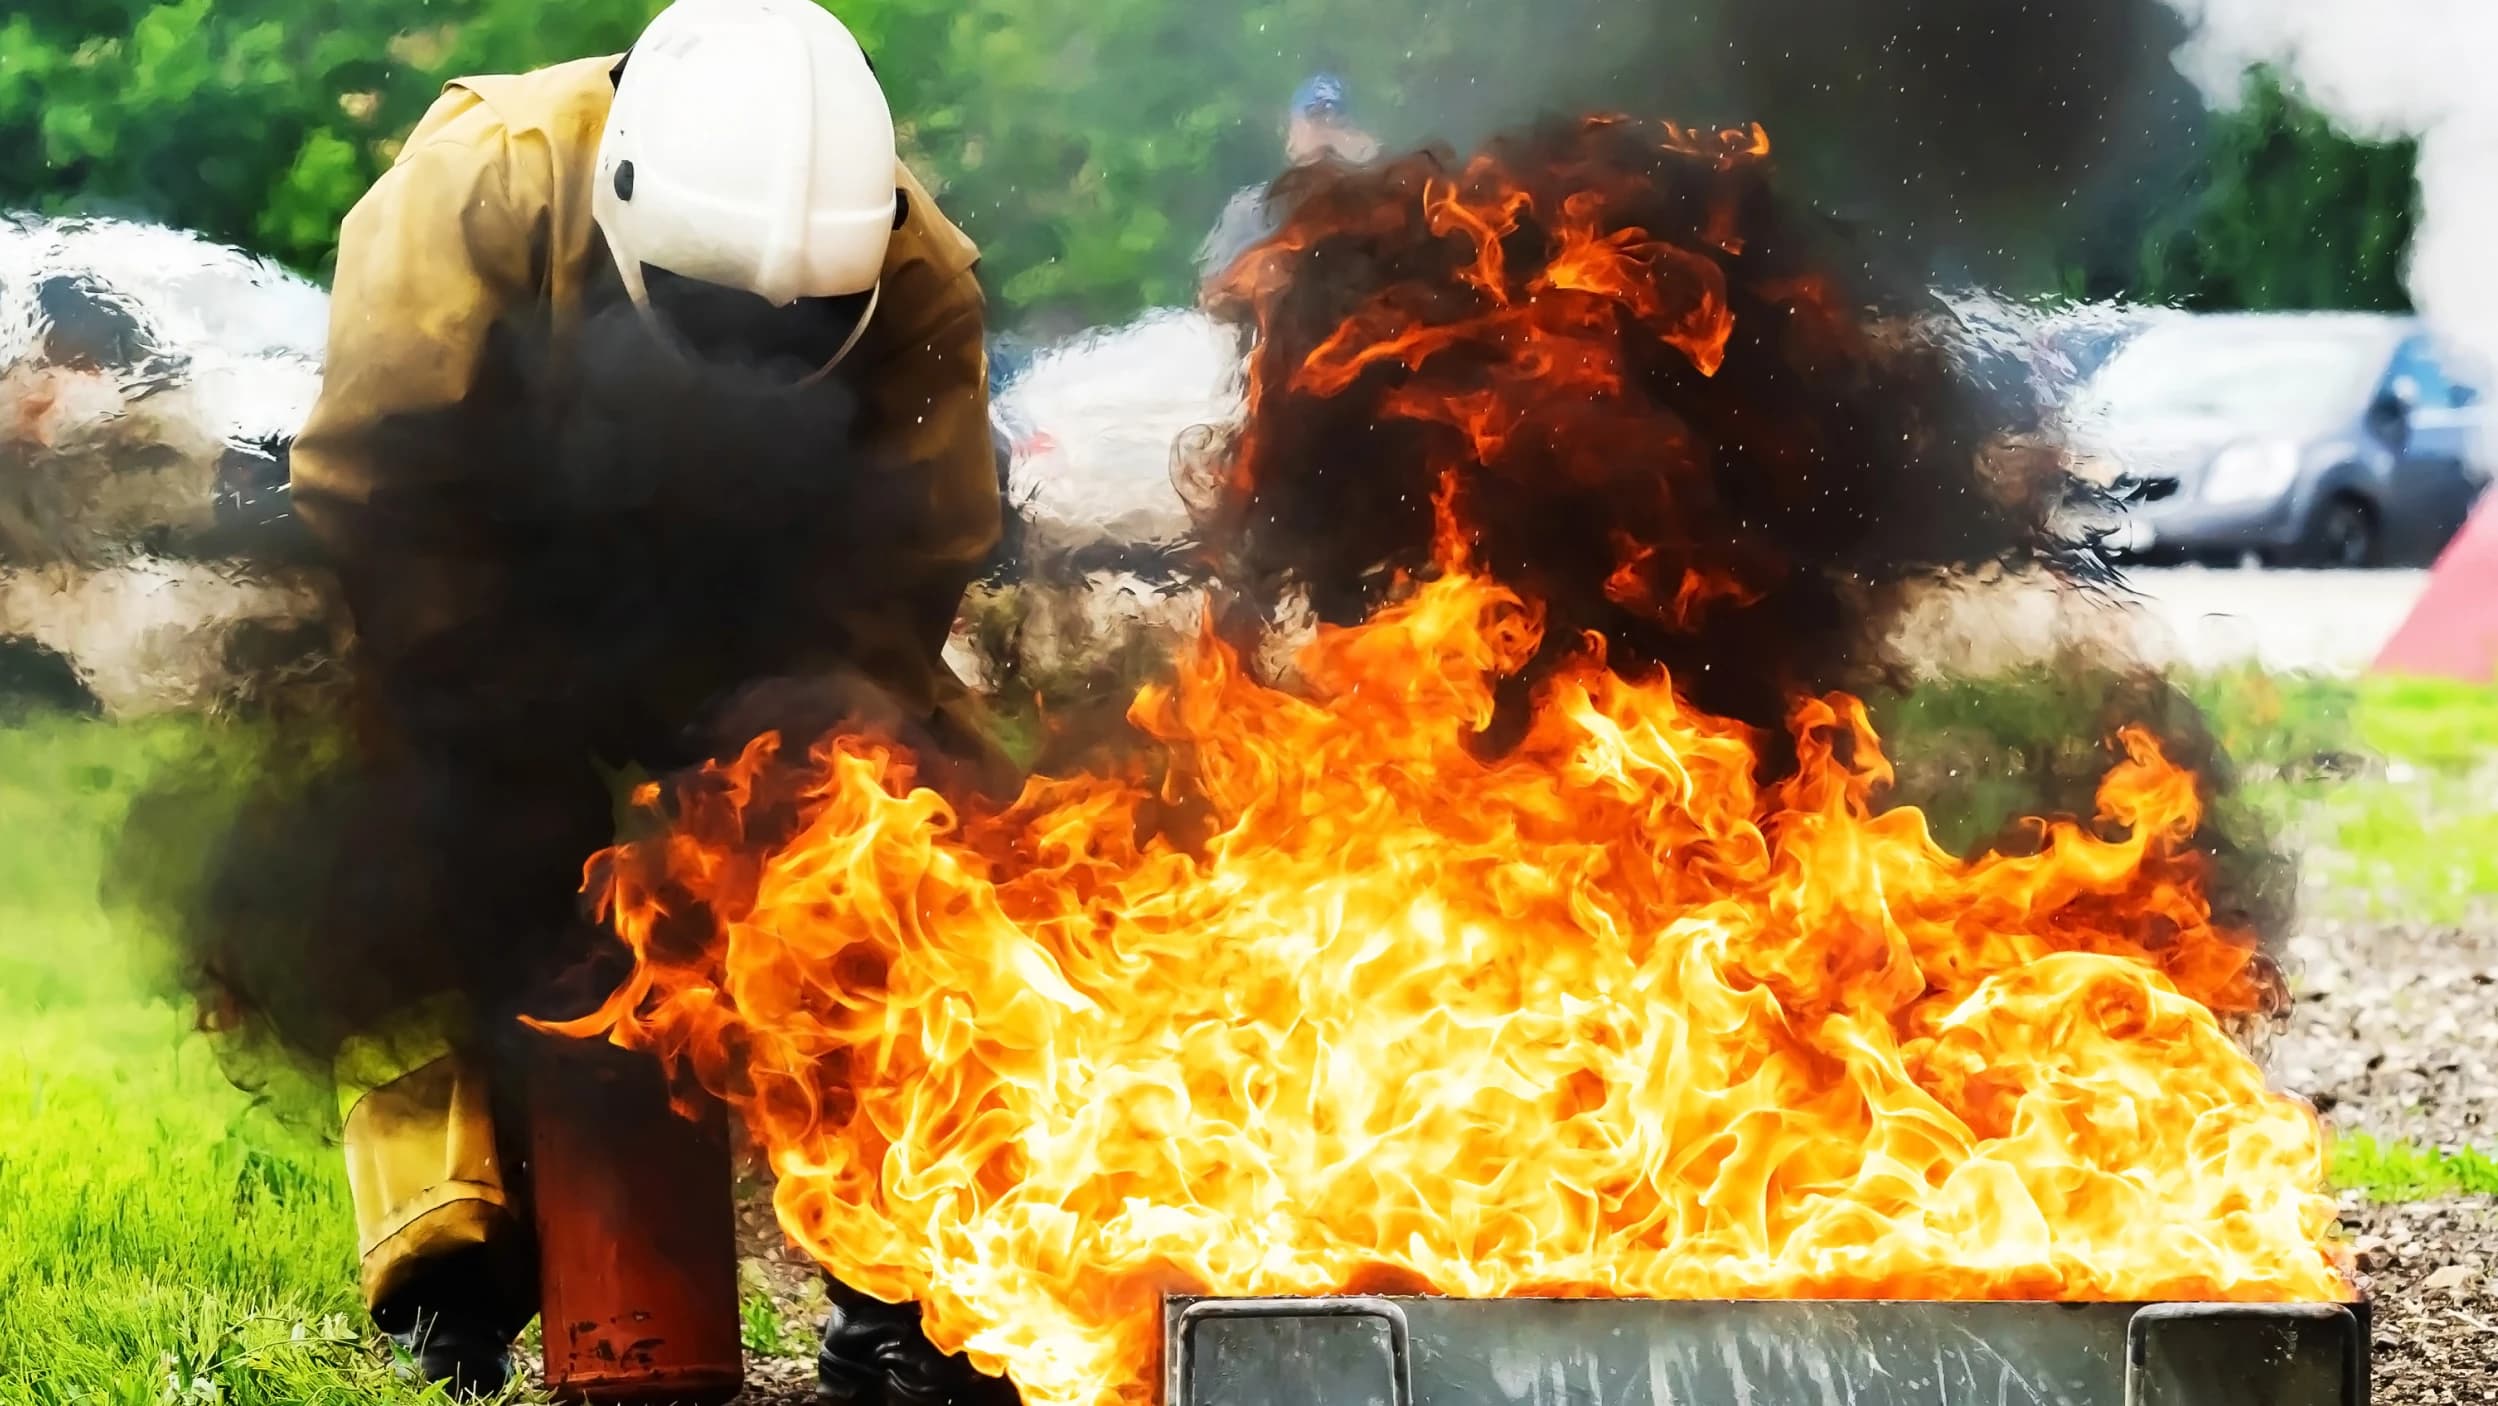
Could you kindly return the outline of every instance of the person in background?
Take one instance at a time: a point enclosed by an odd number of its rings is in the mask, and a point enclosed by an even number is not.
[[[1374,160],[1380,144],[1354,117],[1345,83],[1334,74],[1323,72],[1308,78],[1293,95],[1282,134],[1287,165],[1298,168],[1333,159],[1359,164]],[[1235,193],[1199,252],[1200,279],[1210,283],[1248,249],[1279,228],[1282,216],[1271,200],[1271,186],[1262,183]]]

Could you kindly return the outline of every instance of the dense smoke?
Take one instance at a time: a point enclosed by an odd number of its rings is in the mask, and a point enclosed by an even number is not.
[[[213,1023],[239,1032],[247,1059],[272,1047],[320,1063],[347,1037],[437,995],[456,994],[495,1030],[520,1010],[560,1010],[569,990],[595,997],[605,977],[572,964],[601,953],[577,896],[585,861],[612,839],[631,768],[663,775],[776,726],[807,736],[845,722],[904,733],[903,712],[844,668],[849,608],[890,574],[894,524],[911,521],[914,475],[876,471],[857,448],[858,398],[838,388],[791,396],[781,380],[689,366],[622,303],[582,327],[573,356],[554,357],[539,327],[517,322],[496,338],[494,398],[435,415],[384,420],[356,444],[378,481],[419,487],[326,514],[323,532],[358,623],[352,703],[343,728],[287,727],[244,779],[200,763],[136,805],[113,883],[120,896],[161,912]]]
[[[1313,168],[1280,187],[1294,212],[1272,244],[1232,269],[1223,305],[1255,326],[1247,424],[1199,473],[1202,545],[1236,627],[1253,634],[1304,603],[1324,622],[1358,621],[1447,553],[1434,536],[1453,511],[1471,560],[1548,611],[1547,653],[1513,682],[1509,721],[1519,721],[1539,671],[1600,634],[1615,667],[1638,676],[1663,667],[1696,705],[1759,727],[1775,773],[1786,712],[1800,693],[1904,690],[1917,663],[1896,646],[1905,614],[1927,597],[2022,574],[2076,593],[2099,593],[2114,580],[2076,506],[2089,501],[2032,400],[1973,382],[1959,318],[1915,284],[1885,278],[1854,237],[1810,215],[1774,180],[1775,165],[1661,141],[1653,124],[1574,121],[1497,141],[1467,164],[1440,150],[1369,168]],[[2223,794],[2228,770],[2191,702],[2121,648],[2069,646],[2058,660],[2078,736],[2032,739],[1988,829],[2027,814],[2085,813],[2115,727],[2141,720]],[[2224,860],[2217,896],[2225,913],[2262,928],[2280,922],[2283,872],[2258,834],[2222,824],[2204,842]],[[1586,255],[1611,249],[1632,281],[1617,287]],[[1981,838],[2017,848],[2032,831],[2016,824]],[[1722,343],[1697,330],[1723,311]]]
[[[1443,466],[1480,564],[1550,610],[1552,650],[1567,654],[1586,631],[1605,636],[1620,667],[1666,666],[1704,709],[1776,728],[1791,696],[1846,685],[1887,634],[1903,586],[1944,571],[2050,562],[2069,575],[2096,568],[2096,557],[2050,530],[2069,483],[2056,456],[2009,443],[1996,408],[1961,383],[1946,349],[1920,331],[1942,312],[1919,294],[1853,272],[1840,239],[1776,194],[1765,162],[1676,149],[1647,123],[1564,123],[1496,143],[1461,171],[1440,151],[1364,169],[1319,169],[1290,184],[1294,212],[1271,251],[1243,262],[1225,288],[1257,316],[1252,418],[1213,496],[1206,532],[1227,580],[1261,603],[1305,592],[1321,619],[1345,624],[1369,614],[1401,573],[1429,566]],[[1620,247],[1627,288],[1564,261]],[[1470,239],[1471,217],[1513,221]]]

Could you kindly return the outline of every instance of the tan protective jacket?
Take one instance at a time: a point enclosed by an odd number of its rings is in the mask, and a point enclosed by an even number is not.
[[[451,84],[342,227],[324,390],[292,453],[295,510],[332,551],[351,563],[364,542],[389,542],[391,580],[357,601],[359,635],[399,650],[497,610],[495,577],[471,560],[428,560],[405,542],[461,539],[454,516],[496,487],[459,461],[412,468],[373,452],[390,420],[456,410],[479,394],[489,331],[515,310],[543,310],[558,344],[581,324],[584,294],[609,256],[591,218],[590,185],[619,60],[611,55],[521,75],[469,78]],[[851,358],[864,372],[870,464],[917,476],[924,490],[881,497],[917,504],[916,517],[889,525],[890,559],[859,575],[890,589],[840,610],[849,663],[910,709],[950,711],[965,695],[939,658],[962,592],[999,535],[1001,510],[987,409],[982,297],[975,277],[976,249],[904,170],[910,217],[891,241],[877,312]],[[339,1067],[367,1304],[379,1304],[426,1258],[518,1235],[479,1069],[453,1053],[443,1031],[457,1020],[433,1009],[349,1047]]]
[[[368,449],[371,431],[387,419],[455,409],[476,394],[489,329],[518,307],[543,306],[558,342],[580,322],[584,292],[609,256],[592,220],[590,185],[619,60],[610,55],[520,75],[468,78],[451,84],[342,227],[324,389],[292,452],[295,510],[335,552],[354,553],[363,515],[389,501],[399,512],[455,512],[469,493],[491,494],[493,484],[461,482],[472,466],[446,461],[412,485],[403,464],[383,469]],[[982,299],[974,270],[978,252],[907,171],[898,172],[911,209],[888,252],[878,310],[851,358],[865,370],[870,463],[921,478],[916,519],[891,524],[887,560],[860,577],[890,583],[890,590],[843,613],[854,665],[908,707],[934,709],[960,690],[938,659],[962,592],[999,536],[1001,512],[987,402]],[[398,561],[386,600],[359,602],[358,633],[400,646],[493,611],[492,584],[469,563]]]

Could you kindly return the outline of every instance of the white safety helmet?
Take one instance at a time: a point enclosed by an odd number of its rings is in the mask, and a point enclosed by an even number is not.
[[[867,326],[892,234],[903,219],[893,123],[885,96],[861,47],[844,25],[812,0],[678,0],[654,19],[626,57],[598,154],[591,208],[633,301],[698,352],[707,339],[763,338],[776,356],[815,356],[808,338],[831,338],[816,376],[849,352]]]

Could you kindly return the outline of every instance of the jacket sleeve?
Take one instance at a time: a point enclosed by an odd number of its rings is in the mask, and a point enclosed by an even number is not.
[[[989,417],[983,302],[975,271],[965,268],[928,294],[905,285],[906,299],[868,377],[869,459],[882,474],[903,476],[909,508],[898,516],[879,600],[848,613],[846,623],[859,666],[902,692],[905,701],[921,709],[945,704],[963,692],[940,658],[963,594],[999,540],[1002,512],[995,444]]]
[[[484,486],[492,461],[477,403],[488,381],[496,330],[514,310],[531,304],[540,283],[532,195],[543,209],[547,162],[543,149],[525,150],[474,96],[454,88],[428,114],[400,159],[351,211],[342,228],[332,298],[329,344],[321,394],[293,448],[290,473],[295,509],[341,576],[364,645],[400,653],[491,611],[496,582],[484,544]]]

